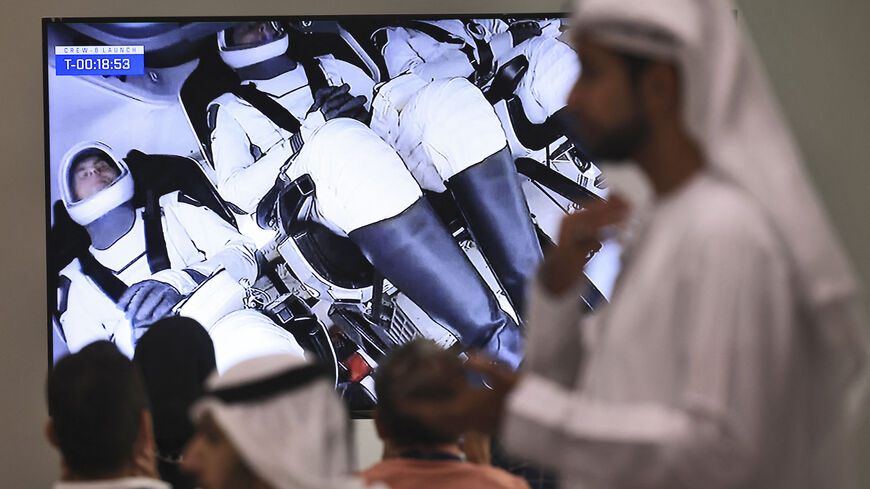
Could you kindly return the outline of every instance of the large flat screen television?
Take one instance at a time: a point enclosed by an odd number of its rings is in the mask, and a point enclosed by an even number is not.
[[[107,338],[129,356],[152,320],[168,314],[197,318],[213,338],[219,372],[248,357],[278,352],[303,353],[326,364],[354,412],[363,413],[375,404],[372,373],[387,352],[417,336],[429,338],[461,355],[468,347],[483,347],[510,364],[519,360],[493,346],[495,336],[523,328],[523,288],[543,252],[555,243],[559,218],[607,195],[599,169],[568,134],[563,117],[566,96],[581,67],[564,39],[562,14],[427,17],[383,16],[231,18],[44,19],[46,179],[50,362],[93,341]],[[616,246],[606,243],[587,265],[588,286],[577,303],[593,309],[606,301],[617,269]]]

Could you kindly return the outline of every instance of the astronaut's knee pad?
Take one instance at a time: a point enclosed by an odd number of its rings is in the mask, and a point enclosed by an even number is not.
[[[208,330],[214,346],[217,372],[221,373],[240,362],[248,359],[271,354],[291,354],[304,358],[305,353],[292,334],[274,323],[271,319],[259,312],[251,309],[243,309],[229,314],[217,322]]]
[[[438,174],[445,180],[486,158],[506,146],[506,138],[500,122],[492,106],[485,98],[481,90],[464,78],[436,80],[423,89],[402,115],[403,120],[412,117],[419,126],[421,146],[426,161],[420,163],[433,165]]]
[[[329,120],[303,148],[298,163],[302,163],[304,171],[310,175],[315,184],[316,205],[318,213],[346,233],[366,225],[392,217],[402,212],[422,195],[421,190],[397,153],[365,124],[350,118]]]

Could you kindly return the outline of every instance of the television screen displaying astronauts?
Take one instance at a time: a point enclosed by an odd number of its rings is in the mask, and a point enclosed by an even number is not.
[[[333,374],[336,386],[354,412],[366,413],[376,402],[371,374],[388,351],[416,337],[427,337],[461,356],[473,348],[514,369],[522,362],[525,286],[548,248],[555,243],[560,218],[608,195],[602,173],[573,139],[563,108],[581,68],[575,52],[563,41],[564,21],[560,17],[424,18],[362,17],[200,21],[46,22],[48,258],[51,361],[97,340],[109,339],[132,358],[138,341],[153,322],[174,314],[197,319],[212,337],[218,372],[252,356],[289,352],[319,359]],[[605,241],[586,266],[587,284],[577,306],[593,309],[608,299],[618,267],[618,246]],[[124,71],[130,58],[99,60],[95,48],[134,46],[140,71]],[[90,51],[90,61],[70,61],[58,53]]]

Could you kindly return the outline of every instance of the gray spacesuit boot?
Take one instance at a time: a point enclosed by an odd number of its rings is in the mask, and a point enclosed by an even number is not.
[[[494,295],[445,227],[425,198],[421,198],[397,216],[362,227],[349,233],[350,237],[379,272],[435,320],[456,333],[462,345],[468,348],[475,348],[512,368],[517,368],[522,358],[523,340],[517,325],[500,307]]]
[[[475,241],[479,246],[518,313],[523,314],[526,285],[542,260],[542,251],[538,237],[530,218],[530,213],[509,148],[505,148],[448,179],[447,184],[459,206]]]

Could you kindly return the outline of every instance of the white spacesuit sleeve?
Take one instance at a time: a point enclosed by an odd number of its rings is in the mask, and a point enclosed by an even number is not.
[[[258,274],[258,267],[255,255],[256,247],[253,241],[239,233],[236,229],[204,205],[199,206],[181,202],[172,206],[171,210],[178,223],[186,232],[198,250],[205,254],[206,259],[200,263],[190,264],[186,267],[207,276],[221,268],[225,269],[235,281],[247,280],[250,284],[254,282]]]
[[[270,148],[259,148],[264,154],[255,161],[251,153],[251,143],[242,127],[227,110],[221,108],[217,111],[215,127],[211,136],[211,146],[218,181],[217,188],[223,198],[248,213],[253,213],[262,198],[274,184],[281,168],[293,152],[289,144],[283,139]]]
[[[426,80],[431,81],[441,79],[462,77],[460,78],[466,78],[474,72],[474,69],[467,57],[461,50],[448,48],[444,50],[440,56],[414,66],[411,71]]]
[[[71,281],[67,293],[67,309],[63,311],[59,319],[60,325],[65,336],[70,353],[75,353],[88,344],[95,341],[109,339],[109,334],[101,322],[100,315],[95,313],[95,308],[99,308],[94,301],[111,301],[103,296],[97,296],[87,289],[92,286],[84,275],[72,273],[69,277]],[[122,315],[119,310],[116,315],[120,318]],[[110,304],[112,308],[115,304]]]
[[[530,121],[536,124],[544,123],[548,117],[566,105],[569,94],[581,72],[579,60],[571,47],[556,39],[539,36],[526,41],[519,46],[529,59],[529,70],[520,82],[516,92]]]
[[[685,337],[674,338],[686,358],[680,390],[657,402],[618,402],[596,397],[582,389],[596,386],[602,380],[584,375],[581,390],[572,389],[536,373],[525,374],[510,396],[502,429],[505,446],[515,454],[552,465],[596,487],[670,488],[729,488],[756,471],[763,460],[765,443],[782,410],[790,408],[784,405],[792,369],[795,325],[786,263],[770,246],[765,250],[749,242],[715,236],[709,243],[699,243],[697,256],[686,256],[683,265],[697,270],[691,297],[662,297],[662,302],[678,301],[684,313],[674,320],[685,321]],[[607,383],[618,382],[619,373],[607,372]],[[654,324],[642,324],[639,328],[658,327]],[[532,318],[533,324],[540,326],[538,318]],[[597,350],[590,350],[594,362]],[[609,384],[610,392],[620,389]],[[622,395],[630,400],[631,392]]]
[[[414,73],[428,81],[445,78],[467,77],[473,73],[473,68],[467,56],[455,46],[442,44],[422,33],[404,28],[387,28],[387,42],[383,49],[383,55],[390,77],[409,71]]]
[[[71,305],[69,309],[61,316],[60,321],[61,326],[66,337],[67,345],[71,353],[75,353],[85,346],[95,341],[109,339],[106,331],[99,322],[90,317],[85,307],[78,305]]]
[[[176,289],[181,295],[186,295],[193,291],[197,284],[190,275],[180,270],[166,269],[155,273],[148,279],[159,281],[169,285]]]
[[[512,34],[508,31],[509,25],[504,21],[500,19],[475,19],[474,23],[484,30],[483,38],[492,52],[495,67],[510,59],[505,57],[514,50]],[[473,38],[479,38],[472,32],[468,30],[467,35]],[[480,53],[476,49],[475,51],[478,60],[480,57]]]
[[[483,27],[490,37],[498,34],[506,32],[508,30],[509,24],[503,20],[499,19],[491,18],[486,19],[475,19],[475,22]]]
[[[345,82],[350,86],[349,93],[353,96],[364,96],[366,100],[365,108],[370,111],[374,88],[374,81],[361,69],[355,65],[344,61],[334,59],[333,57],[323,57],[321,60],[321,65],[328,80],[333,86],[339,86]]]
[[[508,23],[500,19],[475,19],[474,22],[483,28],[485,33],[484,38],[492,51],[492,56],[497,66],[508,59],[503,58],[514,49],[514,38],[508,30]],[[473,36],[473,32],[468,34]]]
[[[390,27],[384,29],[386,36],[386,43],[382,48],[382,55],[390,78],[394,78],[400,74],[408,71],[413,67],[423,62],[421,55],[412,48],[411,35],[422,35],[404,28]]]
[[[507,31],[499,33],[495,34],[490,38],[489,43],[492,50],[494,59],[498,65],[510,59],[505,59],[506,55],[514,50],[512,34]]]
[[[561,19],[549,19],[538,21],[542,29],[542,36],[547,37],[556,38],[563,34],[561,28],[562,21]]]

